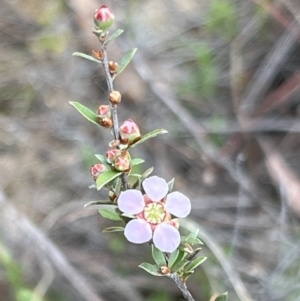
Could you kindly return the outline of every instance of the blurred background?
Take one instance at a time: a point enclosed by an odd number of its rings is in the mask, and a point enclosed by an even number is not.
[[[201,253],[209,258],[188,281],[188,286],[197,301],[208,301],[215,294],[228,291],[230,301],[277,301],[300,301],[300,154],[299,150],[300,114],[300,3],[296,0],[168,0],[120,1],[114,0],[105,3],[113,9],[116,19],[113,29],[122,28],[126,32],[109,46],[109,59],[118,61],[127,50],[137,46],[138,51],[132,63],[116,80],[114,87],[124,95],[118,114],[121,122],[129,118],[139,123],[142,134],[159,127],[167,129],[169,134],[151,140],[135,149],[133,154],[146,160],[141,171],[153,166],[155,174],[169,180],[175,177],[175,188],[191,198],[193,209],[188,220],[182,223],[182,233],[198,228],[205,244]],[[94,153],[103,154],[111,137],[107,131],[88,122],[69,105],[68,101],[78,101],[95,111],[99,105],[107,103],[107,90],[104,75],[99,65],[72,55],[76,50],[90,54],[99,47],[92,33],[94,10],[104,4],[98,1],[84,0],[2,0],[0,4],[0,208],[0,300],[7,301],[98,301],[130,300],[161,301],[182,300],[179,290],[170,279],[151,276],[137,267],[143,261],[152,261],[148,246],[138,246],[128,243],[120,233],[105,234],[100,231],[110,224],[99,215],[96,207],[83,208],[85,202],[107,198],[105,190],[98,192],[87,187],[94,183],[88,170],[96,161]]]

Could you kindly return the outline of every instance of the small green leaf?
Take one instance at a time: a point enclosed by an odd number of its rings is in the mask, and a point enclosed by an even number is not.
[[[124,231],[124,227],[121,227],[113,226],[111,227],[107,227],[102,230],[103,233],[110,232],[122,232]]]
[[[98,190],[99,190],[105,186],[107,184],[113,180],[118,177],[123,173],[118,171],[113,170],[109,170],[103,173],[99,176],[98,177],[96,181],[97,189]]]
[[[201,245],[205,244],[198,238],[198,235],[199,229],[197,229],[193,232],[192,232],[187,236],[183,236],[182,239],[182,243],[186,243],[191,245],[198,244],[203,244]]]
[[[163,129],[157,129],[155,130],[154,130],[141,137],[140,140],[139,140],[130,146],[131,148],[146,141],[151,138],[156,137],[158,135],[167,133],[169,132]]]
[[[177,258],[179,254],[179,249],[177,249],[173,252],[172,252],[168,260],[168,267],[171,268],[176,261]]]
[[[189,262],[184,259],[180,261],[173,265],[172,270],[172,272],[177,272],[183,269]]]
[[[97,59],[92,56],[84,54],[84,53],[79,52],[75,52],[71,55],[76,56],[78,56],[94,62],[96,62],[100,64],[102,64],[102,62],[101,61]]]
[[[111,202],[112,201],[107,200],[103,201],[101,200],[99,201],[91,201],[85,204],[84,207],[84,208],[94,205],[116,205]]]
[[[146,178],[153,172],[154,168],[152,167],[151,167],[148,169],[143,173],[141,178],[144,179]]]
[[[155,276],[164,276],[161,272],[159,267],[156,266],[149,263],[143,263],[138,266],[143,269],[147,272]]]
[[[105,156],[100,154],[95,154],[95,157],[102,163],[106,165],[107,165],[108,162],[107,161]]]
[[[115,39],[119,36],[125,31],[121,29],[117,29],[108,39],[104,44],[106,45],[110,42]]]
[[[181,277],[184,281],[185,283],[186,281],[193,273],[193,271],[191,272],[185,273],[181,275]]]
[[[73,107],[87,119],[91,122],[99,126],[97,115],[92,111],[83,105],[77,102],[69,102]]]
[[[176,272],[177,271],[182,267],[181,264],[183,261],[186,265],[188,262],[185,258],[186,258],[188,254],[182,250],[180,248],[178,251],[178,254],[173,264],[172,265],[172,272]]]
[[[175,178],[174,178],[168,182],[169,193],[173,191],[174,184]]]
[[[139,174],[130,174],[130,178],[131,177],[141,178],[143,176]]]
[[[228,297],[228,292],[227,292],[223,293],[223,294],[218,296],[214,301],[227,301]]]
[[[136,159],[132,159],[131,162],[131,166],[135,166],[141,164],[145,162],[144,160],[139,158],[134,158]]]
[[[152,246],[152,256],[155,262],[159,267],[164,266],[166,266],[166,260],[164,254],[157,248],[153,245]]]
[[[116,76],[118,76],[125,68],[130,62],[132,59],[134,55],[137,50],[137,48],[133,48],[135,49],[132,49],[125,53],[125,54],[122,58],[119,63],[119,66],[117,71],[115,75]]]
[[[189,265],[185,268],[185,272],[191,272],[201,264],[208,258],[206,257],[199,257],[197,258],[188,264]]]
[[[99,209],[99,212],[101,216],[107,219],[114,221],[123,221],[119,215],[115,210],[116,209]]]

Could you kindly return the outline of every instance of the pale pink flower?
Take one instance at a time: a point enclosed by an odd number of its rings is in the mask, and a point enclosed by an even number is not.
[[[178,222],[171,216],[182,218],[186,217],[191,212],[191,204],[189,198],[179,192],[175,191],[168,194],[169,189],[166,181],[160,177],[152,176],[143,181],[144,196],[139,190],[130,189],[121,193],[118,199],[118,206],[121,211],[128,215],[132,215],[136,217],[128,222],[125,228],[124,233],[128,241],[138,244],[147,242],[152,239],[155,246],[163,252],[172,252],[177,249],[180,244],[180,235],[178,229]]]

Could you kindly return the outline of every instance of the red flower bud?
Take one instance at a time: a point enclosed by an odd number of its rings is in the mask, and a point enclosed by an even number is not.
[[[104,172],[107,171],[107,167],[103,164],[99,163],[100,164],[95,164],[91,167],[90,171],[92,176],[93,176],[94,180],[95,180],[95,182],[99,175],[100,175]]]
[[[98,117],[103,118],[110,118],[111,116],[110,106],[108,105],[100,105],[97,111],[97,113]]]
[[[121,171],[125,171],[129,170],[130,166],[130,158],[129,156],[125,154],[126,155],[122,155],[116,158],[115,163],[114,161],[114,166],[116,170]]]
[[[103,31],[107,31],[108,28],[113,24],[114,20],[114,15],[110,9],[105,5],[102,5],[100,8],[95,11],[94,18],[94,22],[97,27]]]
[[[131,143],[136,141],[140,139],[141,136],[138,125],[133,121],[129,119],[130,120],[125,121],[120,128],[120,132],[121,138],[123,141],[128,141],[128,143]]]
[[[114,163],[114,161],[115,161],[117,157],[121,155],[121,150],[119,149],[114,148],[109,150],[106,153],[106,157],[108,162],[110,163]]]

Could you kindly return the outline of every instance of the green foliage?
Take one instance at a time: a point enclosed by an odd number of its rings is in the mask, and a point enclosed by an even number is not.
[[[119,36],[125,31],[121,29],[117,29],[107,40],[104,44],[106,45],[110,42],[115,39]]]
[[[159,267],[155,265],[153,265],[149,263],[143,263],[138,266],[143,269],[147,272],[155,276],[164,276],[161,272]]]
[[[115,204],[114,204],[110,201],[109,200],[105,200],[103,201],[91,201],[85,204],[84,206],[85,208],[90,206],[97,205],[113,205],[115,206]]]
[[[124,232],[124,227],[121,227],[114,226],[110,227],[104,228],[102,232],[104,233],[107,232]]]
[[[208,30],[221,36],[227,40],[231,40],[235,35],[237,31],[237,18],[234,4],[231,3],[230,0],[210,0],[210,11],[208,16],[207,27]]]
[[[76,56],[78,56],[83,58],[97,63],[102,64],[102,61],[101,61],[97,59],[92,56],[79,52],[75,52],[71,55]]]
[[[78,102],[69,102],[74,108],[88,120],[93,123],[97,125],[99,125],[98,121],[98,117],[97,114],[92,111],[88,108]]]
[[[119,214],[117,213],[115,209],[99,209],[99,212],[101,216],[107,219],[114,221],[123,221]],[[107,230],[106,232],[108,232]]]
[[[218,296],[214,301],[227,301],[228,299],[228,292],[227,292],[223,294]]]
[[[139,165],[145,162],[144,160],[139,158],[134,158],[136,159],[132,159],[131,162],[131,166],[134,166]]]
[[[159,267],[167,265],[166,264],[166,260],[164,254],[157,248],[153,245],[152,246],[152,256],[155,262]]]
[[[132,59],[134,55],[137,50],[137,48],[134,48],[125,53],[125,54],[119,62],[119,66],[117,71],[115,75],[115,77],[122,73],[123,71],[130,62]]]
[[[107,171],[106,171],[99,176],[98,177],[96,181],[97,190],[99,190],[105,186],[105,185],[109,183],[113,180],[120,176],[123,173],[115,170],[109,170]]]
[[[157,129],[155,130],[154,130],[144,135],[139,139],[141,140],[139,140],[130,146],[132,148],[139,144],[140,144],[150,139],[162,134],[168,133],[169,132],[163,129]]]

